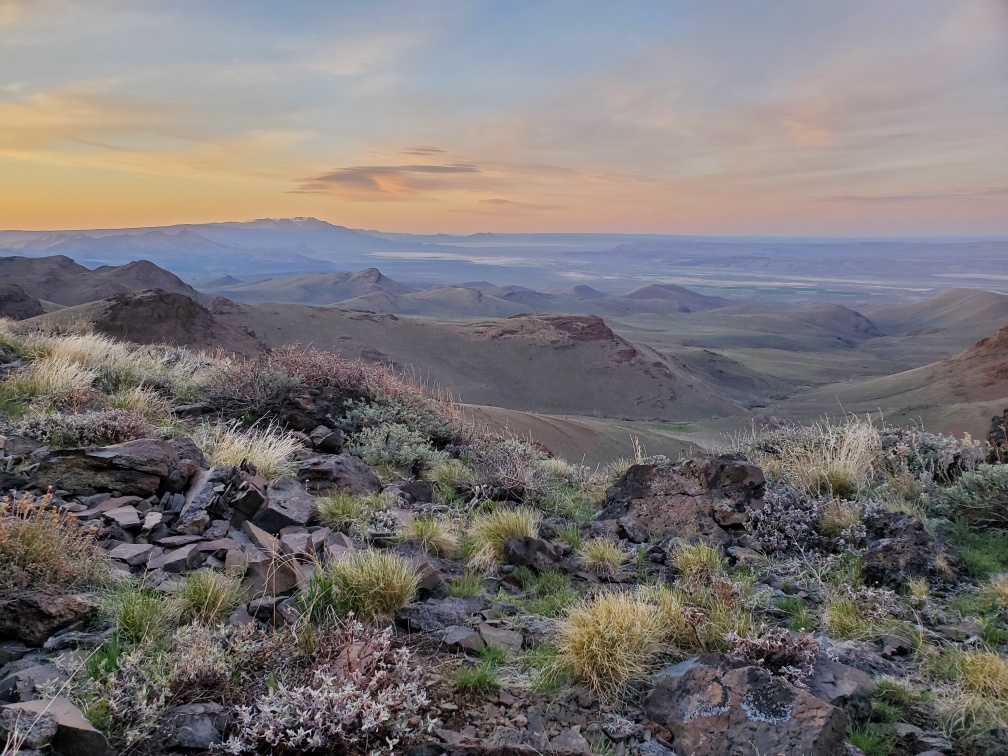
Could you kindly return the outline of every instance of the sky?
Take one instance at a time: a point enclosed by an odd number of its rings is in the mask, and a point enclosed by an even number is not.
[[[1008,0],[742,0],[500,1],[342,2],[0,0],[0,229],[129,227],[309,215],[350,227],[409,232],[545,231],[852,236],[1003,236],[1008,233]]]

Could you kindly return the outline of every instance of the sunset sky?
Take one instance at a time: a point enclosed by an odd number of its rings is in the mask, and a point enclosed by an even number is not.
[[[899,0],[639,2],[452,2],[141,2],[0,0],[0,228],[39,229],[114,227],[309,215],[351,227],[414,232],[555,231],[829,235],[1008,235],[1008,3],[1003,0]]]

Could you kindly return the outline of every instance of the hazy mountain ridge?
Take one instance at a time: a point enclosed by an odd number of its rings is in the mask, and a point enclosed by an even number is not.
[[[32,297],[66,308],[45,317],[90,319],[100,331],[147,342],[166,341],[203,348],[217,345],[241,354],[296,341],[336,350],[348,356],[411,367],[471,402],[517,412],[574,415],[591,413],[638,422],[715,422],[718,418],[745,417],[754,410],[813,418],[838,402],[851,411],[918,412],[943,419],[942,395],[969,406],[955,417],[969,417],[967,428],[978,428],[989,407],[1008,393],[998,355],[1004,344],[1004,332],[983,344],[983,355],[956,355],[1008,323],[1008,296],[973,289],[953,289],[921,301],[859,311],[841,304],[819,303],[804,307],[767,306],[709,297],[675,285],[651,284],[615,296],[584,285],[540,290],[475,281],[474,285],[411,287],[371,267],[348,273],[310,274],[253,281],[217,278],[218,287],[202,293],[147,260],[89,270],[65,256],[0,258],[0,283],[9,284],[15,313]],[[573,337],[570,328],[589,336]]]
[[[499,280],[537,290],[565,288],[574,280],[606,291],[652,284],[678,284],[697,289],[700,294],[753,301],[793,301],[799,294],[808,301],[841,301],[855,305],[891,294],[910,299],[954,285],[1008,289],[1003,264],[1008,255],[1007,240],[862,240],[784,239],[607,234],[532,234],[414,235],[355,230],[309,217],[140,228],[69,231],[0,231],[0,253],[34,256],[62,253],[93,266],[145,258],[186,278],[199,279],[241,271],[246,279],[333,272],[379,267],[388,275],[417,288],[449,282]],[[960,260],[971,261],[966,274]]]
[[[133,261],[121,266],[103,266],[93,270],[83,267],[64,255],[41,258],[0,257],[0,282],[15,283],[31,296],[66,306],[71,306],[108,298],[123,293],[148,289],[157,289],[195,299],[199,293],[173,274],[146,260]]]

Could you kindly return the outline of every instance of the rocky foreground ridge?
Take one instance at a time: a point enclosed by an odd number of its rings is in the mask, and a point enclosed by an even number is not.
[[[642,455],[597,472],[551,458],[547,451],[512,439],[484,438],[414,388],[355,372],[375,369],[304,351],[266,355],[254,363],[216,364],[200,391],[184,390],[153,367],[171,363],[160,351],[126,350],[144,363],[149,387],[170,405],[170,425],[130,425],[113,404],[129,379],[96,373],[75,395],[56,385],[50,395],[24,388],[31,370],[73,336],[49,337],[47,352],[9,334],[4,398],[8,399],[0,487],[10,492],[0,523],[0,728],[9,734],[6,753],[135,753],[686,754],[1008,753],[1005,723],[1008,684],[1004,530],[1008,525],[1008,478],[1001,463],[1006,416],[996,420],[988,444],[874,426],[854,418],[837,427],[767,426],[724,452],[676,461]],[[116,434],[138,436],[115,443],[81,443]],[[229,456],[225,443],[256,442]]]

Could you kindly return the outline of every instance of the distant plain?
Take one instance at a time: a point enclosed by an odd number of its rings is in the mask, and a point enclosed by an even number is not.
[[[221,347],[246,352],[298,341],[372,361],[389,361],[453,393],[480,422],[532,435],[563,456],[597,461],[632,452],[632,435],[651,451],[675,455],[693,445],[714,446],[752,423],[866,412],[899,424],[918,423],[929,429],[983,435],[991,417],[1008,404],[1008,338],[1005,333],[973,347],[1008,325],[1008,240],[863,240],[727,239],[579,234],[416,236],[350,230],[307,218],[278,221],[75,232],[0,232],[0,282],[17,284],[55,318],[85,317],[128,338]],[[143,289],[160,289],[182,299],[122,300]],[[144,308],[157,308],[156,323],[130,331],[132,320],[147,320]]]

